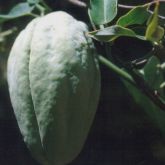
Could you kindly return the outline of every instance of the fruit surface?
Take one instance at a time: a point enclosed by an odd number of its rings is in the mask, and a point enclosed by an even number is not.
[[[91,39],[85,36],[85,34],[88,30],[86,25],[82,22],[78,21],[67,13],[61,11],[57,11],[36,19],[32,20],[22,32],[18,36],[12,48],[8,61],[8,70],[7,72],[10,96],[13,107],[19,127],[25,142],[30,150],[34,158],[36,158],[42,165],[64,165],[72,161],[80,152],[86,139],[94,117],[98,104],[100,89],[100,73],[96,53]]]

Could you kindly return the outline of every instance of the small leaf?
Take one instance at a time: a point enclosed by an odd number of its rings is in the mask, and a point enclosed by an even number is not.
[[[0,22],[2,22],[6,21],[10,19],[12,19],[23,16],[30,14],[34,8],[34,6],[29,6],[29,4],[27,3],[20,3],[18,4],[12,8],[10,12],[7,14],[1,14],[0,17]]]
[[[150,19],[149,17],[148,25],[145,36],[147,40],[154,42],[157,42],[161,40],[164,34],[164,29],[158,25],[158,17],[159,3],[157,3],[155,7],[153,15],[152,15]]]
[[[159,69],[158,65],[160,64],[160,60],[157,57],[153,56],[154,57],[150,58],[146,66],[143,68],[144,72],[144,78],[147,83],[148,83],[151,88],[158,90],[160,86],[160,84],[164,81],[163,72]],[[163,90],[161,91],[160,89],[159,93],[163,95]]]
[[[101,41],[108,42],[112,41],[118,37],[122,36],[135,37],[143,40],[145,38],[142,36],[140,36],[136,34],[133,30],[126,28],[116,25],[112,26],[111,26],[103,29],[88,33],[90,37],[91,37],[97,40]]]
[[[117,4],[118,0],[90,0],[90,6],[89,13],[90,17],[95,24],[99,25],[106,24],[110,22],[114,19],[117,14]]]
[[[132,9],[126,14],[122,16],[118,19],[117,24],[124,27],[135,24],[140,24],[140,25],[142,24],[149,18],[150,14],[147,10],[148,6],[146,5],[142,5],[144,6],[138,6]]]

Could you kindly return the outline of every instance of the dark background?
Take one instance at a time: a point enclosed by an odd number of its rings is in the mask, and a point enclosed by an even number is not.
[[[102,85],[100,100],[96,116],[87,140],[81,153],[70,165],[164,165],[165,162],[161,161],[161,152],[158,153],[159,149],[162,144],[161,136],[159,131],[152,123],[143,111],[133,100],[118,77],[104,66],[101,65]],[[4,42],[0,42],[0,120],[0,165],[39,165],[31,156],[22,139],[22,137],[19,131],[16,120],[14,116],[9,97],[5,73],[6,71],[6,64],[9,52],[15,38],[21,29],[23,29],[32,18],[28,17],[24,17],[7,22],[4,24],[0,24],[2,31],[9,29],[13,27],[17,27],[17,31],[12,35],[6,38]],[[68,12],[78,19],[89,23],[88,17],[86,9],[80,8],[68,3],[67,0],[46,0],[47,4],[52,7],[53,10],[64,10]],[[0,13],[6,13],[17,3],[22,1],[20,0],[6,0],[4,1],[0,0]],[[138,0],[130,1],[132,0],[121,0],[120,3],[134,5],[139,4]],[[104,54],[104,47],[96,43],[96,47],[100,53]],[[131,48],[130,42],[120,42],[127,50]],[[136,51],[142,52],[146,50],[146,45],[141,44]],[[125,10],[120,10],[119,15],[125,12]],[[140,3],[144,3],[148,1],[140,1]]]

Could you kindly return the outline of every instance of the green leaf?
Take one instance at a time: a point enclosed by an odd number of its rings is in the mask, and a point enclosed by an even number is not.
[[[154,42],[159,42],[162,38],[164,35],[164,30],[160,25],[159,27],[158,17],[159,3],[157,3],[155,7],[153,15],[152,15],[150,19],[149,17],[148,25],[145,36],[147,40]]]
[[[140,25],[142,24],[149,18],[150,14],[147,10],[148,6],[146,5],[142,5],[144,6],[138,6],[132,9],[127,13],[119,18],[117,22],[117,24],[124,27],[135,24],[140,24]]]
[[[24,3],[20,3],[13,7],[9,13],[7,14],[0,14],[0,22],[2,22],[12,19],[27,15],[31,13],[34,8],[34,6],[28,6],[30,5],[26,2]]]
[[[146,96],[140,90],[136,88],[128,82],[124,80],[123,81],[129,92],[135,101],[145,112],[155,125],[157,126],[164,136],[165,136],[165,111],[162,110],[158,107]],[[160,85],[164,80],[163,72],[160,72],[159,68],[157,67],[160,63],[158,59],[154,56],[152,56],[146,65],[141,71],[142,75],[145,80],[149,85],[151,87],[154,89],[157,89],[160,95],[164,98],[165,98],[164,92],[163,89],[160,88]]]
[[[119,1],[115,0],[90,0],[90,5],[89,14],[92,21],[93,22],[97,25],[99,25],[106,24],[110,22],[114,19],[117,14],[117,2]]]
[[[156,57],[154,56],[150,58],[146,66],[143,68],[144,76],[145,81],[149,84],[150,87],[154,89],[159,90],[159,94],[160,92],[164,98],[164,96],[163,91],[161,91],[160,86],[160,85],[164,80],[163,72],[159,70],[161,69],[158,68],[158,66],[160,63],[159,59]]]
[[[118,37],[123,36],[131,37],[135,37],[140,39],[144,39],[143,36],[140,36],[136,34],[133,30],[126,28],[116,25],[112,26],[99,30],[95,31],[89,33],[89,36],[97,40],[105,42],[109,42],[112,41]]]

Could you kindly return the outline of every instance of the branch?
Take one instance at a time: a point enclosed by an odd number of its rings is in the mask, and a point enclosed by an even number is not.
[[[127,5],[119,4],[118,3],[118,7],[124,8],[127,9],[132,9],[138,6]],[[157,1],[154,1],[144,4],[145,7],[145,5],[148,6],[146,5],[151,6],[153,4],[157,3]],[[159,18],[164,19],[165,19],[165,16],[159,15],[158,16]],[[148,11],[150,14],[154,14],[152,13],[154,12],[148,9]],[[157,0],[160,2],[165,2],[165,0]]]
[[[110,69],[114,72],[119,76],[127,81],[136,87],[137,89],[142,91],[143,93],[144,94],[157,106],[162,110],[165,111],[165,103],[163,99],[158,95],[157,91],[151,89],[141,76],[132,70],[131,73],[131,75],[120,68],[114,64],[113,63],[102,56],[99,56],[99,61]]]

